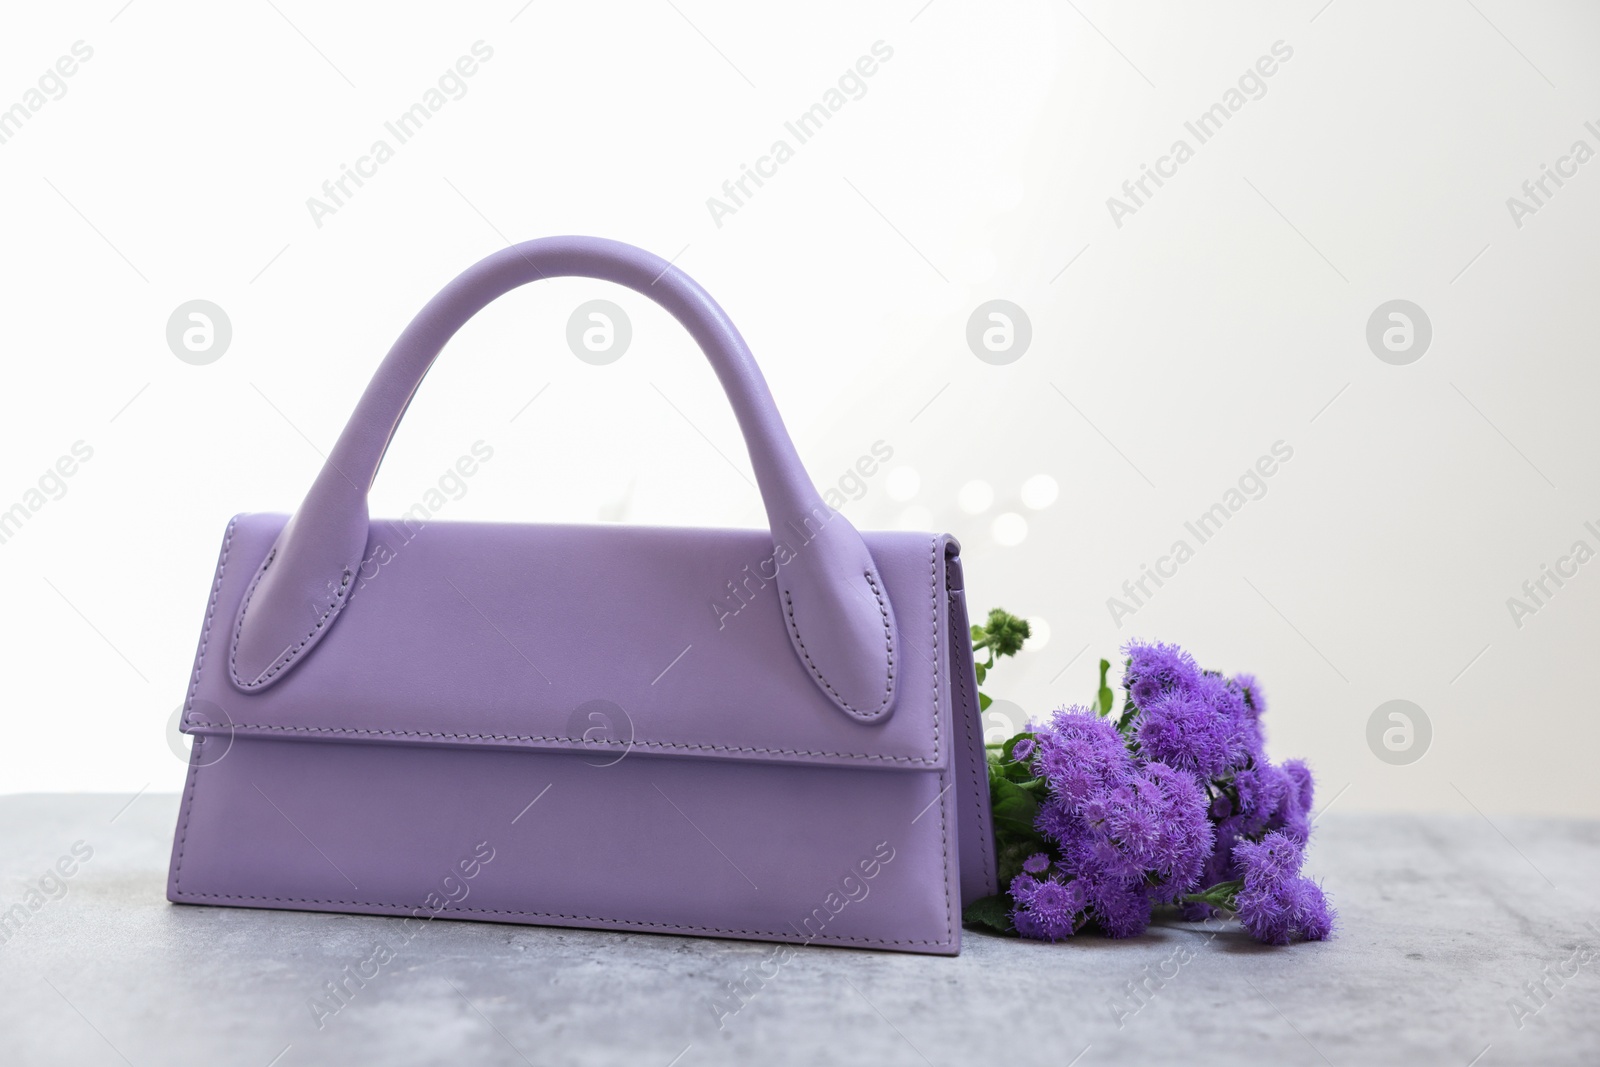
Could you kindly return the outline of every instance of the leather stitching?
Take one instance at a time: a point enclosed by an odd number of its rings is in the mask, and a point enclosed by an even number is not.
[[[937,753],[942,715],[939,684],[939,600],[938,595],[940,584],[936,567],[940,538],[934,537],[930,546],[930,591],[932,646],[932,683],[934,714],[935,748]],[[952,893],[946,814],[946,803],[944,799],[946,774],[941,772],[938,779],[940,786],[939,802],[941,825],[941,841],[946,911],[946,943],[953,942],[954,936]]]
[[[245,619],[255,592],[260,582],[278,553],[275,547],[262,565],[251,584],[242,602],[229,657],[229,673],[235,684],[244,689],[254,689],[266,686],[276,674],[285,669],[320,633],[333,615],[348,602],[346,596],[351,587],[352,570],[343,570],[340,586],[328,608],[318,619],[304,639],[279,655],[267,669],[253,681],[247,682],[241,679],[238,673],[236,657]]]
[[[322,733],[486,741],[567,742],[584,745],[602,744],[684,750],[718,751],[762,754],[890,761],[937,766],[938,756],[931,757],[832,752],[747,746],[734,746],[656,741],[591,739],[541,735],[484,734],[263,724],[198,722],[191,725],[202,728],[214,726],[231,732],[253,730],[299,733]]]
[[[868,711],[854,707],[830,684],[808,652],[794,616],[792,598],[788,590],[783,589],[786,621],[794,641],[811,674],[846,712],[860,719],[869,721],[882,715],[888,708],[893,692],[894,670],[894,650],[892,629],[886,603],[873,573],[868,569],[864,575],[877,601],[885,630],[887,661],[887,673],[884,697],[876,709]]]

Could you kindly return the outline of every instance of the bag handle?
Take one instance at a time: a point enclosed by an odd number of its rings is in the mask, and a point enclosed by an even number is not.
[[[368,492],[392,437],[419,384],[447,341],[478,311],[504,293],[540,278],[578,276],[612,281],[652,298],[688,329],[714,367],[737,417],[767,512],[778,561],[778,602],[795,652],[822,691],[844,712],[863,721],[880,721],[892,708],[895,685],[895,626],[882,580],[863,540],[847,519],[824,503],[799,458],[749,348],[727,315],[700,286],[666,260],[622,242],[570,235],[529,241],[487,256],[444,287],[406,327],[375,374],[314,484],[262,563],[238,611],[229,662],[233,685],[247,693],[267,689],[308,656],[350,602],[369,536]]]

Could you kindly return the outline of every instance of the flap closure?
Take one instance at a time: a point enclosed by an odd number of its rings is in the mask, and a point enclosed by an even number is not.
[[[262,736],[294,741],[387,743],[573,751],[596,766],[645,755],[921,769],[945,767],[949,742],[945,620],[946,555],[957,551],[949,537],[897,532],[862,534],[896,611],[892,669],[897,683],[894,714],[872,723],[846,718],[816,685],[790,643],[775,577],[781,565],[768,531],[646,527],[375,521],[338,626],[326,633],[316,654],[271,688],[246,693],[229,682],[230,625],[288,516],[247,513],[231,522],[223,546],[184,718],[184,731],[209,737]],[[305,607],[308,628],[327,607],[325,597]]]

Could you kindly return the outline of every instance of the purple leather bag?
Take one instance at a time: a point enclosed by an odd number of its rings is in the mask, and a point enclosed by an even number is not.
[[[801,463],[748,347],[720,307],[691,279],[659,257],[615,241],[560,236],[523,243],[482,260],[444,288],[406,328],[384,361],[295,515],[241,514],[228,525],[208,602],[182,725],[194,739],[172,855],[167,897],[173,902],[649,931],[957,954],[962,903],[997,891],[984,756],[957,542],[947,535],[860,532],[823,502]],[[557,275],[615,281],[657,301],[689,330],[713,365],[738,418],[770,521],[766,531],[368,520],[366,493],[409,401],[444,344],[477,310],[516,286]]]

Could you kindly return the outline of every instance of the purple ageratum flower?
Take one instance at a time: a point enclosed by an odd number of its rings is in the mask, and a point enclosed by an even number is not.
[[[1297,937],[1307,940],[1325,940],[1332,932],[1335,916],[1320,886],[1309,878],[1297,875],[1281,884],[1241,890],[1237,898],[1237,913],[1242,925],[1257,939],[1267,944],[1287,945]]]
[[[1012,760],[1016,762],[1025,762],[1033,752],[1036,746],[1035,739],[1028,737],[1023,737],[1016,742],[1012,749]]]
[[[1241,923],[1252,936],[1265,944],[1286,945],[1292,941],[1293,907],[1282,887],[1271,886],[1258,889],[1247,889],[1240,891],[1236,899],[1236,913]]]
[[[1226,679],[1220,675],[1207,673],[1197,688],[1202,697],[1220,720],[1228,725],[1229,767],[1237,767],[1264,760],[1264,738],[1260,723],[1252,713],[1245,692],[1235,680]]]
[[[1298,807],[1298,786],[1283,769],[1262,760],[1234,774],[1232,782],[1238,798],[1237,825],[1240,836],[1255,836],[1267,831],[1305,823],[1303,810],[1296,815]]]
[[[1141,886],[1123,886],[1112,883],[1098,886],[1091,890],[1092,915],[1107,936],[1118,939],[1140,936],[1147,929],[1151,916],[1151,903],[1148,895]]]
[[[1011,917],[1013,924],[1022,936],[1036,940],[1058,941],[1070,936],[1076,931],[1085,902],[1083,886],[1077,881],[1065,882],[1054,879],[1038,879],[1027,873],[1016,875],[1009,888],[1014,906]]]
[[[1193,776],[1160,764],[1146,764],[1119,781],[1096,788],[1076,806],[1057,796],[1042,804],[1035,826],[1059,845],[1062,857],[1057,867],[1088,885],[1091,915],[1114,936],[1131,936],[1143,930],[1151,902],[1170,902],[1195,888],[1213,848],[1213,830],[1207,815],[1205,794]],[[1137,907],[1124,898],[1136,895],[1143,903]]]
[[[1149,869],[1158,879],[1150,892],[1157,901],[1169,903],[1198,887],[1215,845],[1215,830],[1209,818],[1204,792],[1194,776],[1158,763],[1144,767],[1144,774],[1160,798],[1156,802],[1159,815],[1160,837],[1149,858]]]
[[[1197,884],[1204,887],[1239,878],[1239,868],[1233,857],[1233,848],[1238,839],[1239,818],[1228,816],[1215,824],[1215,842],[1204,864],[1203,870]],[[1189,921],[1202,921],[1218,914],[1218,910],[1206,904],[1184,903],[1182,916]]]
[[[1067,803],[1057,798],[1050,798],[1040,804],[1035,820],[1035,830],[1066,848],[1081,834],[1085,833],[1086,829],[1081,819]]]
[[[1314,782],[1310,771],[1302,761],[1289,761],[1278,767],[1263,761],[1233,775],[1233,782],[1238,798],[1238,826],[1241,836],[1255,836],[1268,831],[1282,830],[1304,841],[1310,834],[1310,806],[1314,791]]]
[[[1159,695],[1170,690],[1192,688],[1201,677],[1201,672],[1191,656],[1177,645],[1132,641],[1123,650],[1128,657],[1123,683],[1136,707],[1142,709]]]
[[[1301,759],[1290,759],[1281,765],[1283,771],[1291,781],[1294,791],[1294,799],[1300,811],[1309,812],[1313,805],[1314,793],[1314,778],[1309,768]]]
[[[1244,696],[1248,710],[1252,718],[1259,719],[1264,715],[1267,709],[1267,704],[1263,693],[1257,680],[1253,674],[1245,673],[1235,674],[1232,680]]]
[[[1164,691],[1141,706],[1133,729],[1142,757],[1209,779],[1221,778],[1243,753],[1238,721],[1214,707],[1199,690],[1175,688]]]
[[[1028,873],[1036,875],[1041,874],[1048,870],[1050,863],[1049,857],[1043,853],[1035,853],[1027,858],[1023,864],[1023,870]]]
[[[1122,853],[1141,867],[1153,865],[1163,840],[1162,807],[1136,795],[1132,787],[1120,787],[1110,798],[1105,825],[1109,835]]]
[[[1111,722],[1084,708],[1063,708],[1035,732],[1034,766],[1050,785],[1050,794],[1041,804],[1034,826],[1061,849],[1054,879],[1040,878],[1052,867],[1032,862],[1013,883],[1014,923],[1023,936],[1054,940],[1066,936],[1090,918],[1111,937],[1133,937],[1147,929],[1153,903],[1170,903],[1201,885],[1201,876],[1217,863],[1214,831],[1205,790],[1192,772],[1155,761],[1137,762]],[[1228,736],[1229,712],[1203,703],[1193,712]],[[1074,911],[1066,916],[1049,883],[1072,887]],[[1196,673],[1188,682],[1190,694],[1221,684]],[[1232,862],[1226,848],[1219,863]]]
[[[1325,940],[1331,935],[1336,919],[1336,913],[1329,903],[1321,886],[1309,878],[1302,877],[1296,903],[1295,922],[1304,940]]]
[[[1300,873],[1303,857],[1303,842],[1283,831],[1273,831],[1257,842],[1243,841],[1234,846],[1233,854],[1240,868],[1244,884],[1236,899],[1237,913],[1241,922],[1257,939],[1269,944],[1284,945],[1298,937],[1308,940],[1324,940],[1331,934],[1335,916],[1320,886]]]
[[[1298,877],[1303,860],[1303,843],[1279,831],[1266,834],[1260,841],[1241,841],[1233,846],[1233,855],[1239,865],[1246,888],[1258,888],[1277,887]]]
[[[1279,769],[1282,779],[1283,798],[1269,825],[1273,829],[1279,829],[1303,842],[1308,841],[1310,833],[1310,812],[1314,794],[1314,779],[1308,767],[1301,760],[1290,760],[1281,765]]]
[[[1084,707],[1067,707],[1055,711],[1048,726],[1036,733],[1035,766],[1049,784],[1053,795],[1074,811],[1093,796],[1110,786],[1125,780],[1133,773],[1133,761],[1122,738],[1113,724]]]

